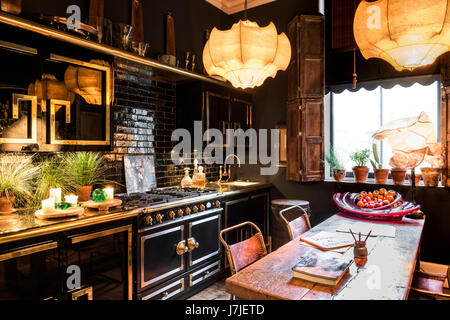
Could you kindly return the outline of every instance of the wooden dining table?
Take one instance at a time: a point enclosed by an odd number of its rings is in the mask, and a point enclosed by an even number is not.
[[[364,265],[352,263],[344,278],[335,286],[329,286],[298,279],[293,277],[292,268],[301,257],[309,254],[316,249],[302,242],[297,238],[291,241],[230,277],[226,281],[226,291],[237,298],[245,300],[370,300],[396,300],[407,299],[418,257],[420,244],[425,220],[414,220],[405,218],[399,222],[369,222],[375,226],[383,224],[393,226],[395,230],[395,238],[385,235],[369,237],[367,241],[368,257]],[[307,236],[316,234],[322,231],[335,232],[341,227],[352,228],[356,223],[364,221],[338,214],[331,217],[307,232]],[[352,247],[342,254],[345,258],[354,259]]]

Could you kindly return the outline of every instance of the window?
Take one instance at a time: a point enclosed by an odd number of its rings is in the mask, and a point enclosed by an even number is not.
[[[344,91],[338,94],[332,93],[331,102],[331,143],[343,162],[346,169],[349,173],[354,165],[350,159],[350,154],[359,150],[372,148],[372,143],[377,142],[381,160],[385,168],[390,168],[389,160],[392,156],[391,148],[383,142],[373,141],[372,136],[382,125],[394,120],[407,117],[417,116],[423,111],[429,115],[436,128],[438,138],[440,134],[440,91],[439,80],[427,86],[416,83],[409,87],[395,86],[390,89],[385,89],[380,86],[373,90],[360,89],[356,92]]]

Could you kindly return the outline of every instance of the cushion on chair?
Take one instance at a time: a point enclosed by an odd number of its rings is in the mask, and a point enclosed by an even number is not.
[[[229,246],[230,253],[232,258],[235,270],[237,272],[247,266],[263,257],[267,254],[265,248],[262,244],[264,243],[263,237],[259,233],[248,239]]]
[[[302,216],[296,219],[289,222],[289,226],[291,230],[293,239],[294,239],[301,236],[304,233],[310,229],[310,228],[306,220],[305,215],[302,215]]]
[[[443,290],[444,280],[446,279],[443,279],[434,275],[430,275],[425,273],[416,271],[414,275],[414,276],[411,288],[414,289],[412,290],[431,292],[429,293],[443,294]]]

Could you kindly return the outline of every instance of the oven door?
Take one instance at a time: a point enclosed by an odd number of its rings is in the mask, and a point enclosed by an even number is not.
[[[178,224],[172,224],[159,228],[154,229],[139,235],[138,244],[138,291],[140,292],[146,289],[154,286],[170,278],[172,278],[182,273],[185,268],[185,254],[187,250],[185,238],[185,227],[183,221]],[[180,250],[186,247],[186,250]]]
[[[187,244],[189,249],[188,260],[189,267],[195,267],[200,264],[214,258],[217,258],[220,254],[221,249],[219,239],[219,234],[221,227],[221,214],[224,209],[215,209],[212,213],[192,221],[188,223],[188,235]]]

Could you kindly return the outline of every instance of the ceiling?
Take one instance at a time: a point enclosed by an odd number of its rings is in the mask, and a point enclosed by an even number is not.
[[[229,15],[243,11],[244,11],[245,7],[245,0],[204,0],[207,2],[213,5]],[[277,0],[248,0],[248,9],[252,8],[268,3],[276,1]]]

